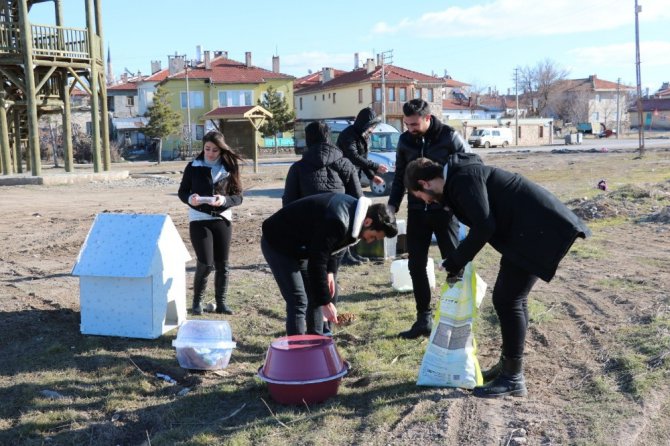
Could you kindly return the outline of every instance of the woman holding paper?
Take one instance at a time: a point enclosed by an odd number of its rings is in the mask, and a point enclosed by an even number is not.
[[[204,297],[206,289],[208,276],[215,269],[215,300],[217,313],[234,314],[226,304],[229,270],[229,253],[232,234],[232,213],[231,208],[242,203],[242,188],[240,172],[241,156],[234,152],[225,142],[223,134],[217,131],[211,131],[203,136],[203,151],[191,162],[186,166],[178,192],[180,200],[189,205],[189,231],[191,242],[197,258],[194,280],[194,291],[192,313],[196,315],[202,314]]]

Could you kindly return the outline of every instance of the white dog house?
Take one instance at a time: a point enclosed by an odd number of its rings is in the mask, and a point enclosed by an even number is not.
[[[117,214],[98,214],[77,258],[72,274],[80,277],[81,333],[88,334],[153,339],[178,326],[186,320],[185,283],[185,263],[191,258],[169,215]]]

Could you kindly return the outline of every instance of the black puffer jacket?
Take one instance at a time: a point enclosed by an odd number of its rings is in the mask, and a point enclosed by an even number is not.
[[[345,194],[322,193],[300,199],[280,209],[262,223],[262,235],[266,242],[276,250],[295,259],[308,259],[309,288],[308,297],[319,305],[325,305],[331,301],[326,274],[335,271],[336,263],[335,258],[332,254],[343,248],[356,242],[357,238],[353,236],[356,212],[361,200],[370,202],[365,198],[357,199]],[[365,216],[365,209],[361,212]]]
[[[534,275],[547,282],[552,279],[560,262],[578,236],[584,238],[591,233],[584,223],[555,196],[543,188],[520,175],[483,164],[479,156],[473,153],[458,153],[451,156],[448,163],[447,176],[443,192],[442,204],[450,208],[458,219],[470,228],[466,237],[448,257],[446,267],[448,271],[458,271],[478,253],[487,242],[507,259]]]
[[[287,174],[282,202],[283,206],[303,197],[320,193],[329,192],[345,193],[357,199],[363,195],[356,168],[348,159],[344,158],[342,152],[336,147],[327,143],[321,143],[310,146],[301,159],[292,165]]]
[[[405,191],[404,178],[406,166],[412,161],[420,157],[425,157],[442,165],[446,164],[450,155],[459,152],[467,152],[471,150],[466,141],[451,127],[442,123],[431,115],[431,123],[425,135],[418,138],[406,131],[400,136],[396,153],[396,170],[389,197],[388,204],[399,210]],[[426,209],[424,202],[410,194],[408,198],[408,209]],[[439,208],[439,205],[432,204],[427,209]]]
[[[243,197],[241,193],[237,195],[225,195],[225,190],[226,178],[214,184],[211,173],[211,168],[205,165],[204,160],[204,156],[202,153],[186,166],[178,191],[178,195],[181,201],[188,205],[195,210],[216,216],[220,214],[229,208],[240,205],[243,201]],[[188,198],[194,193],[203,196],[223,195],[225,198],[225,204],[219,207],[215,207],[205,204],[194,206],[188,202]],[[230,167],[224,164],[224,168],[230,172]]]
[[[367,159],[368,151],[368,141],[361,135],[369,128],[378,124],[380,120],[371,108],[364,108],[358,114],[353,124],[344,129],[340,134],[336,143],[346,157],[371,180],[379,167],[379,164]]]

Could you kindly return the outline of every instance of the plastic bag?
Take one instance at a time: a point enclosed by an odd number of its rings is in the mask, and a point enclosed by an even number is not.
[[[470,389],[483,383],[481,372],[476,355],[476,343],[473,329],[478,314],[478,310],[486,290],[487,285],[475,271],[473,264],[469,261],[464,270],[463,278],[451,286],[444,284],[441,293],[429,342],[420,367],[417,385],[425,386],[454,387]]]

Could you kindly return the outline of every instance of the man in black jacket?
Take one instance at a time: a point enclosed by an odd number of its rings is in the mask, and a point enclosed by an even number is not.
[[[323,317],[332,322],[337,322],[337,312],[332,300],[335,291],[334,272],[337,252],[362,240],[368,243],[397,235],[397,228],[394,216],[389,214],[383,204],[370,205],[371,201],[364,197],[357,199],[345,194],[321,193],[300,199],[282,208],[263,222],[262,227],[261,249],[270,267],[286,304],[286,330],[288,335],[303,334],[323,334]],[[300,264],[303,259],[308,259],[307,284],[300,273]],[[307,313],[308,304],[321,307],[322,312]]]
[[[442,258],[446,258],[455,248],[458,242],[459,225],[451,212],[445,211],[440,205],[426,204],[410,194],[408,200],[407,231],[406,236],[409,259],[408,267],[412,281],[417,314],[416,321],[408,331],[401,332],[399,336],[410,339],[422,336],[429,336],[432,328],[432,314],[430,306],[432,295],[426,270],[428,255],[433,233],[435,234]],[[396,163],[396,171],[388,202],[389,207],[398,213],[405,191],[404,176],[406,167],[411,161],[420,157],[424,157],[444,165],[452,154],[459,152],[469,152],[470,148],[454,129],[441,123],[436,117],[431,114],[429,104],[421,99],[413,99],[403,105],[404,123],[407,129],[400,137],[397,148]]]
[[[493,291],[492,301],[500,322],[502,341],[501,360],[497,365],[483,373],[486,385],[474,389],[474,395],[482,397],[527,396],[522,364],[528,319],[527,300],[530,291],[538,278],[548,282],[553,278],[560,263],[578,236],[584,238],[591,233],[581,220],[550,192],[518,174],[484,165],[479,157],[472,153],[456,153],[450,157],[447,165],[443,166],[425,158],[417,159],[408,165],[405,172],[405,183],[410,193],[426,203],[449,208],[459,220],[471,229],[458,247],[445,258],[442,265],[447,272],[454,273],[460,271],[488,243],[502,255],[499,271]]]
[[[340,149],[345,157],[351,161],[357,168],[357,173],[361,172],[367,177],[371,184],[374,183],[378,184],[384,181],[377,173],[382,174],[388,171],[387,166],[379,164],[367,158],[369,151],[368,145],[372,131],[381,120],[370,107],[366,107],[359,111],[353,124],[345,128],[338,137],[336,144]],[[343,263],[351,265],[359,264],[367,259],[357,255],[354,250],[350,250],[344,255]]]

